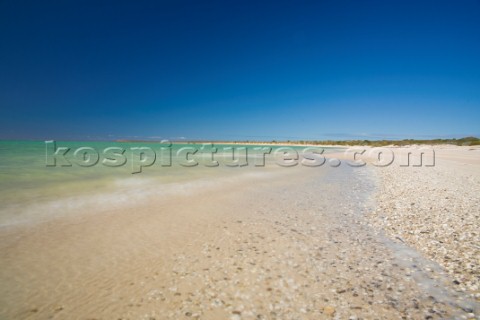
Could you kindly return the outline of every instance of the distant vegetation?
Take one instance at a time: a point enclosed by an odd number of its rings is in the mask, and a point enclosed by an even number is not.
[[[266,141],[248,140],[244,141],[202,140],[195,140],[187,141],[189,140],[176,141],[176,143],[186,143],[190,144],[207,143],[227,143],[240,144],[244,143],[249,144],[264,144],[287,145],[291,144],[300,145],[331,145],[354,146],[360,145],[365,146],[379,147],[384,146],[396,146],[419,145],[438,145],[445,144],[463,146],[473,146],[480,145],[480,139],[476,137],[465,137],[458,139],[453,138],[451,139],[442,139],[420,140],[414,139],[392,140],[274,140]],[[116,140],[119,142],[134,142],[157,143],[159,141],[151,140]]]
[[[310,141],[288,141],[288,143],[308,144],[323,145],[354,145],[373,146],[375,147],[391,145],[398,146],[415,145],[413,144],[420,145],[424,144],[433,145],[446,144],[462,146],[471,146],[480,145],[480,139],[475,137],[464,137],[466,138],[454,139],[443,139],[421,140],[412,139],[396,140],[344,140],[340,141],[332,140]],[[276,143],[275,140],[271,142]]]

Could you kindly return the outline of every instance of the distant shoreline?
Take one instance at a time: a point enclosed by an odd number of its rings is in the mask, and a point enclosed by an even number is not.
[[[423,145],[446,145],[469,146],[473,146],[480,145],[480,139],[476,137],[465,137],[458,139],[435,139],[425,140],[413,139],[391,140],[298,140],[294,141],[290,140],[284,141],[278,141],[274,140],[270,141],[238,141],[216,140],[195,140],[175,141],[171,141],[172,143],[183,144],[206,143],[223,144],[261,145],[280,145],[303,146],[320,146],[337,147],[360,146],[400,146]],[[142,140],[115,140],[115,142],[133,142],[154,143],[158,143],[162,141]]]
[[[258,141],[246,140],[240,140],[236,141],[230,140],[167,140],[169,139],[159,140],[129,139],[118,139],[110,140],[106,139],[91,140],[51,139],[0,139],[0,141],[44,141],[55,140],[58,142],[106,142],[129,143],[160,143],[166,141],[177,144],[199,144],[203,143],[222,144],[253,145],[278,146],[301,146],[346,147],[359,146],[384,147],[403,147],[415,145],[444,145],[467,146],[480,146],[480,138],[474,137],[465,137],[457,139],[456,138],[446,139],[431,139],[427,140],[413,139],[391,140],[285,140]]]

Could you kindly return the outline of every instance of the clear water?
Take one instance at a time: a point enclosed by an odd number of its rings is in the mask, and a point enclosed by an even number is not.
[[[44,217],[55,211],[88,203],[92,205],[108,201],[112,202],[124,203],[149,196],[171,194],[205,186],[226,179],[238,179],[242,176],[265,174],[277,170],[285,169],[275,164],[274,152],[279,146],[273,146],[270,154],[265,155],[265,167],[255,165],[261,163],[261,152],[255,149],[268,146],[215,144],[217,151],[214,157],[220,164],[216,167],[208,167],[208,154],[202,153],[202,144],[174,144],[169,147],[165,144],[150,142],[84,142],[72,141],[56,142],[56,148],[65,147],[71,148],[64,157],[72,166],[62,166],[62,156],[57,157],[56,166],[47,166],[47,144],[43,141],[0,141],[0,225],[8,225],[19,219],[23,221],[40,216]],[[118,167],[109,167],[102,164],[104,157],[103,150],[110,147],[118,147],[125,150],[126,164]],[[131,148],[148,147],[156,153],[157,157],[153,165],[142,167],[142,173],[131,173],[139,169],[141,157]],[[83,157],[74,155],[74,151],[82,147],[89,147],[99,154],[99,162],[92,166],[81,166]],[[233,147],[238,152],[242,152],[240,148],[247,148],[248,166],[229,166],[232,155],[228,147]],[[184,152],[178,157],[177,152],[183,148],[194,148],[200,151],[188,157],[197,160],[198,165],[191,167],[184,166],[185,160]],[[171,154],[171,166],[166,166],[165,157]],[[305,147],[291,147],[300,154]],[[336,149],[326,149],[326,154]],[[51,160],[53,152],[48,152]]]

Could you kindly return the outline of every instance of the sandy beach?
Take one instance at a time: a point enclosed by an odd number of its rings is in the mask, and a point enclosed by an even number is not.
[[[162,198],[153,196],[131,205],[126,204],[108,209],[95,209],[35,223],[5,227],[0,230],[1,259],[0,264],[0,318],[5,319],[369,319],[411,319],[478,318],[478,228],[479,174],[478,149],[470,151],[465,148],[442,148],[438,153],[438,166],[433,168],[361,167],[279,168],[269,171],[248,172],[245,176]],[[434,182],[436,192],[430,190]]]
[[[0,287],[0,320],[422,320],[480,320],[480,1],[112,1],[6,1],[0,1]]]

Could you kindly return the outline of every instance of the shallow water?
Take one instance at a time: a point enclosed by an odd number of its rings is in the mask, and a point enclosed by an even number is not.
[[[408,247],[394,243],[369,225],[364,216],[375,205],[371,200],[377,184],[369,168],[331,167],[327,165],[319,168],[268,166],[264,168],[199,168],[185,175],[157,176],[149,174],[133,175],[127,171],[124,178],[107,176],[108,188],[93,188],[93,193],[73,194],[21,205],[15,216],[3,216],[5,227],[0,229],[1,258],[0,263],[0,317],[7,319],[83,319],[87,318],[110,319],[126,318],[137,319],[231,319],[370,318],[430,318],[439,319],[465,317],[479,307],[454,290],[439,268]],[[94,178],[86,183],[93,186]]]
[[[182,143],[176,144],[145,142],[77,142],[73,141],[55,142],[55,147],[43,141],[0,141],[0,227],[30,220],[47,218],[48,214],[55,215],[58,209],[88,207],[94,204],[101,205],[105,203],[120,205],[130,202],[140,201],[152,196],[170,195],[184,192],[190,189],[209,185],[218,179],[233,179],[244,174],[261,174],[277,168],[273,154],[278,147],[273,147],[270,154],[263,155],[259,150],[268,146],[207,144]],[[113,156],[102,152],[111,147],[124,149],[125,165],[110,167],[103,164],[104,159]],[[149,160],[142,164],[142,154],[136,154],[134,148],[149,148],[156,154],[153,163]],[[195,166],[186,166],[186,155],[181,150],[186,148],[198,151],[194,154],[187,156],[197,162]],[[89,154],[95,158],[95,152],[99,158],[96,164],[86,167],[82,160],[88,159]],[[214,159],[219,165],[211,168],[211,157],[202,150],[216,149]],[[84,157],[73,155],[75,151],[83,147],[91,148]],[[61,148],[70,148],[65,155],[60,154],[55,157],[53,152]],[[240,158],[245,148],[246,162],[240,161],[236,167],[234,160]],[[301,153],[304,147],[288,147]],[[327,149],[325,153],[335,151],[335,149]],[[235,152],[233,156],[230,148],[234,148]],[[150,156],[147,149],[145,157]],[[56,161],[53,167],[53,157]],[[265,166],[260,166],[264,160]]]

